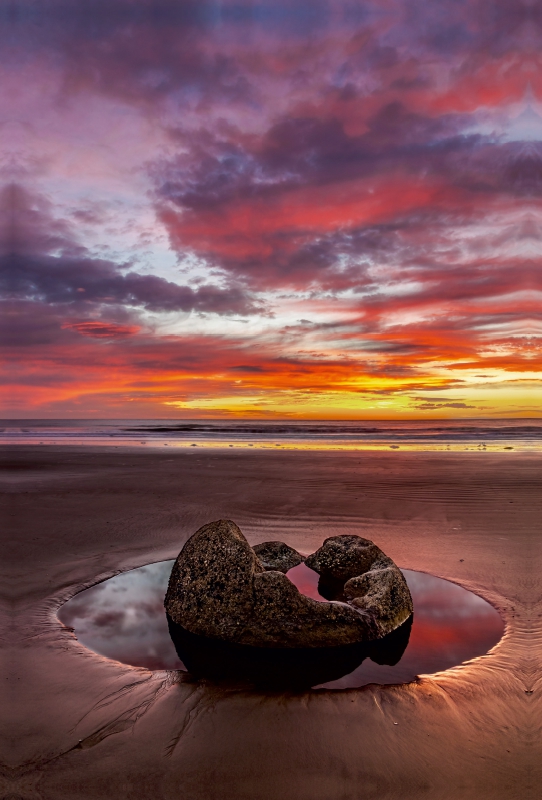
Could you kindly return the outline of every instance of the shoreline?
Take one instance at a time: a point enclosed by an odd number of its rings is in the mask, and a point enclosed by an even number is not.
[[[132,450],[156,450],[161,452],[163,447],[191,452],[195,449],[225,451],[232,450],[264,450],[269,453],[278,450],[309,452],[385,452],[394,451],[424,453],[443,452],[477,452],[500,453],[510,452],[542,454],[542,442],[509,444],[505,442],[493,442],[488,445],[470,441],[446,443],[442,442],[428,443],[402,442],[398,444],[392,440],[382,442],[352,443],[292,442],[285,441],[281,443],[255,442],[251,443],[226,441],[222,442],[211,441],[194,443],[187,441],[157,441],[153,440],[143,441],[124,441],[116,439],[93,440],[53,441],[3,440],[0,436],[0,453],[4,448],[17,449],[26,447],[33,448],[76,448],[113,449],[128,448]]]

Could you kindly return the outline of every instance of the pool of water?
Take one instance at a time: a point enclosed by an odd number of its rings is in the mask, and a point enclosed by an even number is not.
[[[499,641],[504,631],[503,621],[494,608],[482,598],[451,582],[419,572],[403,570],[414,601],[414,617],[392,641],[392,656],[387,655],[390,648],[364,652],[360,655],[361,662],[353,668],[351,653],[344,661],[345,674],[335,675],[338,670],[324,671],[322,675],[333,674],[333,679],[311,684],[317,688],[340,689],[358,687],[371,683],[386,684],[409,682],[421,674],[429,674],[455,666],[485,653]],[[131,665],[153,669],[185,669],[171,638],[163,602],[173,561],[164,561],[128,571],[79,593],[60,608],[58,616],[65,625],[72,628],[80,642],[99,654]],[[303,565],[289,571],[288,576],[304,594],[319,600],[323,600],[318,591],[318,575]],[[208,658],[214,658],[212,649]]]

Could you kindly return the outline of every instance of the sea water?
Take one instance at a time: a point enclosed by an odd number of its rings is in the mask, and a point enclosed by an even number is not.
[[[57,445],[85,445],[147,447],[260,448],[353,450],[374,449],[420,450],[537,451],[542,450],[542,419],[502,419],[363,421],[192,420],[172,419],[105,419],[99,420],[27,419],[23,420],[0,420],[0,444]]]

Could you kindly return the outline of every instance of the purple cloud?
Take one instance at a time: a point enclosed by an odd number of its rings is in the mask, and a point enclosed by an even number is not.
[[[128,265],[91,257],[71,237],[71,232],[67,223],[54,219],[46,203],[35,198],[19,187],[13,185],[4,191],[2,206],[3,223],[0,244],[0,291],[5,300],[28,300],[67,306],[73,309],[93,311],[96,307],[111,306],[127,306],[155,312],[194,311],[221,314],[249,314],[261,309],[239,284],[230,282],[225,288],[214,285],[181,285],[157,276],[138,273]]]

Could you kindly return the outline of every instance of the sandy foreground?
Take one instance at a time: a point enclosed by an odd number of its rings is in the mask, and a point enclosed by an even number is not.
[[[2,449],[0,624],[1,655],[0,742],[0,799],[143,798],[177,800],[363,800],[367,798],[477,800],[540,798],[542,776],[542,597],[541,584],[542,458],[534,454],[285,452],[19,446]],[[239,692],[192,683],[175,672],[150,672],[111,661],[86,650],[55,616],[59,605],[79,590],[120,571],[176,556],[186,538],[205,522],[229,517],[238,523],[251,543],[279,538],[307,553],[315,550],[326,536],[350,532],[373,538],[401,567],[429,572],[457,582],[491,601],[507,621],[505,637],[487,656],[408,685],[286,694]]]

